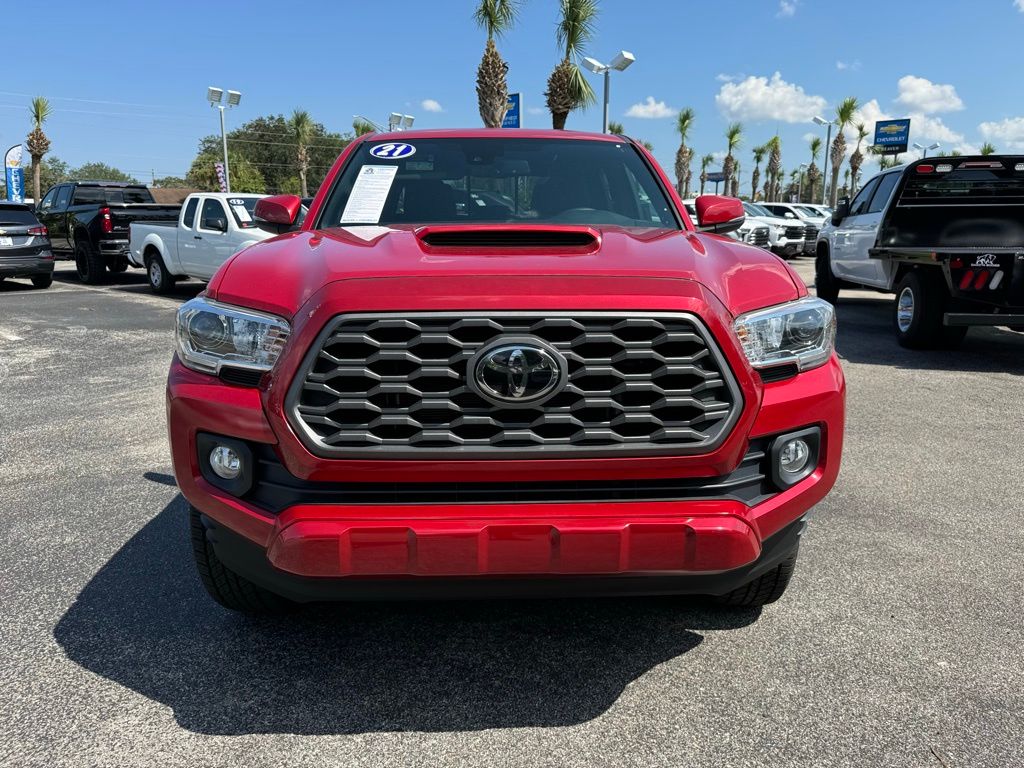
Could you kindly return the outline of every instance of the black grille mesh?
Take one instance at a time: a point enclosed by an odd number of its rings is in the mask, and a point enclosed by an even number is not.
[[[342,316],[333,320],[302,368],[288,397],[292,421],[312,451],[321,455],[367,456],[486,455],[494,459],[542,452],[569,455],[594,452],[691,453],[712,448],[722,440],[738,414],[741,398],[730,372],[702,326],[689,316],[563,315],[520,313],[494,316],[412,314],[408,315]],[[504,337],[534,337],[556,348],[566,361],[569,379],[563,392],[533,408],[500,408],[485,401],[467,386],[467,363],[480,348]]]

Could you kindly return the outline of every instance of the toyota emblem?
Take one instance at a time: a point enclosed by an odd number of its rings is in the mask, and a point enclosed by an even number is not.
[[[515,341],[506,338],[484,348],[471,359],[468,369],[470,387],[490,403],[506,407],[534,406],[555,395],[564,387],[567,376],[565,360],[558,351],[539,340]]]

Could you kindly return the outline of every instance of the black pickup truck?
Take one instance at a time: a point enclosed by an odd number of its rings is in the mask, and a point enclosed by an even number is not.
[[[95,284],[103,279],[107,271],[122,272],[128,268],[129,226],[132,221],[143,219],[149,221],[176,220],[181,206],[156,204],[148,188],[140,184],[104,181],[70,181],[55,186],[48,190],[36,208],[37,216],[48,231],[55,254],[74,257],[79,278],[86,283]]]

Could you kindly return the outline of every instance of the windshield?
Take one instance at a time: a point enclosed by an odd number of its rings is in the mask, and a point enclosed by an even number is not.
[[[634,148],[628,143],[584,140],[499,138],[418,138],[407,143],[369,141],[358,148],[333,188],[317,226],[322,227],[362,225],[453,223],[547,223],[607,225],[680,229],[679,224],[660,184]]]
[[[257,196],[247,197],[238,196],[240,197],[232,197],[228,199],[228,205],[237,224],[241,228],[252,228],[256,226],[254,219],[254,213],[256,204],[261,198]]]
[[[820,218],[824,215],[821,212],[806,206],[796,206],[797,210],[807,216],[814,218]]]
[[[777,216],[764,208],[758,205],[750,203],[743,203],[744,207],[748,215],[759,217],[765,217],[774,218]]]

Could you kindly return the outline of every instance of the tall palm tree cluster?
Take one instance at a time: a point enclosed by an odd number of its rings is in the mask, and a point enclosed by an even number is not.
[[[554,129],[564,129],[569,114],[575,110],[584,109],[596,103],[596,96],[579,65],[587,46],[594,37],[599,8],[598,0],[558,0],[559,18],[556,27],[556,43],[561,57],[548,78],[545,98]],[[473,18],[487,35],[484,52],[477,73],[476,89],[480,116],[485,127],[496,128],[501,126],[507,110],[508,98],[507,78],[509,67],[498,51],[496,41],[512,28],[517,18],[521,0],[477,0]]]
[[[822,201],[822,184],[827,183],[828,199],[834,207],[839,196],[855,194],[863,166],[869,154],[875,154],[874,148],[863,144],[869,133],[865,123],[856,121],[859,104],[855,97],[847,97],[837,106],[833,123],[836,129],[831,145],[827,147],[819,136],[809,138],[810,162],[786,174],[783,168],[781,138],[776,134],[763,143],[752,147],[753,169],[750,176],[749,200],[773,202],[797,197],[804,202]],[[699,193],[704,194],[708,185],[709,169],[720,157],[724,193],[739,197],[741,192],[737,151],[744,142],[744,129],[741,123],[732,123],[725,128],[725,153],[703,155],[700,160]],[[689,143],[696,117],[694,109],[684,108],[677,116],[676,129],[680,138],[674,165],[678,193],[687,198],[691,193],[691,162],[697,156]],[[847,131],[855,131],[856,145],[847,159]],[[826,180],[818,163],[824,152],[831,177]],[[880,155],[877,160],[883,169],[896,161]],[[990,143],[981,148],[982,154],[996,151]],[[762,186],[762,164],[764,168]],[[847,168],[842,166],[848,160]]]

